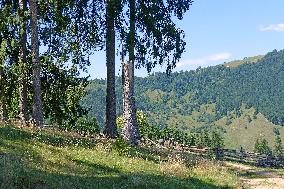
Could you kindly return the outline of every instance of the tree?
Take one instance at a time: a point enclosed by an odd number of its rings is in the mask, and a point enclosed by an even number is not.
[[[50,124],[56,124],[60,126],[74,125],[77,119],[87,112],[80,105],[80,99],[84,94],[88,79],[79,77],[81,72],[85,72],[90,64],[90,55],[96,50],[101,49],[105,46],[104,36],[105,32],[104,13],[104,5],[103,0],[95,0],[81,1],[71,0],[69,1],[39,1],[38,7],[39,27],[39,38],[41,43],[48,48],[40,55],[41,67],[41,75],[43,99],[43,108],[44,116]]]
[[[257,153],[269,155],[271,155],[271,150],[269,146],[268,145],[268,141],[265,139],[261,139],[260,142],[257,138],[255,145],[255,149],[253,150]]]
[[[0,122],[6,122],[8,119],[7,105],[6,98],[5,87],[6,89],[6,77],[4,71],[4,66],[0,64],[0,87],[1,85],[0,94]],[[0,57],[0,62],[2,62],[1,59]]]
[[[106,92],[107,90],[106,99],[106,123],[104,131],[104,134],[108,137],[114,138],[117,136],[116,115],[116,105],[115,84],[115,28],[114,23],[115,19],[114,6],[114,2],[116,1],[108,0],[106,2],[106,55],[107,77],[107,87]]]
[[[165,2],[161,0],[159,1],[143,1],[129,0],[128,3],[129,7],[126,13],[121,12],[122,14],[124,24],[120,24],[119,28],[122,45],[126,47],[126,51],[122,52],[122,57],[127,53],[129,54],[129,66],[123,65],[124,78],[122,82],[130,82],[124,85],[124,93],[130,93],[128,94],[123,94],[124,98],[130,98],[128,99],[124,99],[124,114],[130,117],[125,119],[124,138],[129,144],[137,144],[139,139],[139,129],[136,121],[135,106],[134,83],[134,70],[135,66],[134,62],[137,61],[137,67],[141,66],[145,66],[149,72],[157,63],[162,64],[167,61],[167,71],[169,74],[175,66],[176,62],[180,59],[181,54],[184,50],[185,43],[182,39],[183,32],[176,28],[171,17],[173,12],[181,20],[185,11],[189,9],[192,1],[186,0],[182,2],[170,1]],[[135,48],[137,50],[137,54],[135,58]],[[125,28],[121,27],[124,25],[128,26]],[[125,88],[129,86],[129,91]],[[173,60],[170,61],[170,56]],[[124,69],[130,69],[128,71]]]
[[[124,126],[122,130],[122,135],[124,140],[128,143],[132,145],[138,145],[138,142],[140,138],[139,130],[137,122],[135,112],[136,114],[135,107],[133,98],[133,94],[131,88],[132,80],[133,80],[131,72],[132,71],[130,63],[128,65],[127,63],[123,63],[122,68],[123,72],[122,76],[123,86],[123,108]]]
[[[26,0],[19,0],[19,7],[18,12],[20,25],[19,32],[20,36],[19,47],[20,45],[19,52],[19,66],[20,70],[19,85],[19,117],[22,124],[27,122],[27,50],[26,46],[27,42],[26,23],[26,21],[25,12],[27,8],[27,4]]]
[[[38,35],[37,8],[37,0],[29,0],[30,4],[31,22],[30,26],[31,32],[31,36],[32,56],[32,60],[33,80],[33,90],[34,94],[33,109],[33,118],[36,126],[42,127],[43,125],[43,118],[41,90],[41,82],[40,77],[41,67],[39,57],[39,42]]]
[[[217,148],[219,149],[224,147],[224,140],[220,134],[218,132],[214,131],[211,133],[211,147],[213,148]]]
[[[15,84],[15,73],[16,73],[14,64],[17,60],[18,51],[17,44],[18,29],[17,28],[17,1],[4,1],[0,3],[0,46],[1,44],[0,53],[0,58],[1,84],[0,93],[1,91],[0,99],[2,119],[4,121],[8,120],[10,115],[14,109],[12,102],[14,97],[16,96],[14,92],[16,87]]]
[[[138,145],[138,142],[140,138],[139,130],[136,117],[135,99],[134,94],[134,72],[135,50],[135,0],[129,0],[130,20],[129,19],[130,24],[129,33],[129,46],[128,44],[129,59],[128,64],[123,63],[122,68],[122,72],[123,72],[122,76],[123,92],[123,105],[124,123],[123,132],[122,132],[124,140],[133,145]]]
[[[28,7],[31,13],[31,17],[26,16],[25,11],[27,9],[26,0],[17,0],[13,1],[1,1],[0,6],[0,42],[3,47],[1,50],[4,68],[5,88],[2,84],[1,91],[6,94],[1,96],[5,104],[9,118],[14,118],[19,117],[26,120],[30,104],[26,104],[27,100],[26,89],[32,83],[37,86],[35,81],[31,82],[28,75],[32,75],[32,71],[38,70],[33,76],[37,75],[36,80],[40,81],[42,101],[42,112],[47,121],[51,124],[61,125],[67,123],[74,124],[77,118],[86,112],[79,104],[80,99],[84,93],[84,89],[87,83],[85,78],[79,78],[79,69],[86,71],[86,66],[90,64],[89,57],[90,51],[95,49],[101,42],[101,35],[97,32],[102,32],[101,25],[103,21],[99,15],[101,10],[103,0],[74,1],[31,1]],[[33,64],[33,68],[38,68],[33,70],[25,61],[30,61],[31,56],[34,62],[35,59],[37,64]],[[37,15],[32,15],[32,2],[36,5]],[[29,40],[27,40],[27,36],[31,36],[32,48],[33,53],[29,54],[30,50]],[[45,46],[44,50],[40,56],[38,52],[39,45]],[[34,93],[34,101],[38,101],[36,97],[36,93]],[[36,26],[36,30],[27,29]],[[37,37],[33,37],[35,32],[38,32]],[[35,44],[39,44],[36,48],[33,48]],[[33,110],[34,118],[36,113]],[[27,17],[32,19],[27,21]],[[37,18],[36,22],[33,18]]]
[[[211,135],[211,149],[212,147],[215,151],[216,159],[222,159],[223,154],[222,153],[222,149],[224,146],[224,140],[220,134],[218,132],[214,131],[213,131]]]
[[[283,147],[281,139],[279,135],[277,135],[275,139],[275,140],[274,155],[278,157],[283,157]]]

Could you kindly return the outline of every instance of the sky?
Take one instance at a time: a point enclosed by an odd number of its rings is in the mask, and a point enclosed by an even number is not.
[[[275,49],[280,50],[284,49],[284,0],[199,0],[195,0],[189,11],[185,15],[183,20],[176,22],[177,26],[184,30],[186,43],[186,50],[177,66],[173,71],[192,70],[200,66],[203,67],[212,66],[226,62],[256,55],[263,55]],[[105,50],[94,54],[91,58],[91,65],[87,74],[83,76],[90,75],[90,79],[99,78],[106,78]],[[135,75],[143,77],[148,76],[145,67],[135,71]],[[116,72],[118,76],[121,73],[119,57],[116,58]],[[166,66],[157,66],[154,71],[165,72]]]

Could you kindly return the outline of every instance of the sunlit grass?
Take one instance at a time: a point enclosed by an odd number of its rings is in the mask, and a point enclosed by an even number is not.
[[[108,141],[101,139],[80,137],[71,133],[67,133],[63,134],[58,131],[32,129],[30,128],[18,128],[10,126],[0,126],[0,188],[81,188],[234,188],[238,186],[238,180],[237,176],[218,165],[211,163],[202,163],[192,167],[188,167],[185,163],[180,160],[171,159],[168,161],[159,162],[156,157],[150,158],[151,154],[140,155],[148,151],[140,151],[132,148],[132,155],[126,154],[122,154],[113,147],[113,141]]]

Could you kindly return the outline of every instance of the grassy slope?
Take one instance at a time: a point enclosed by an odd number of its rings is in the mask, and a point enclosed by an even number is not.
[[[39,130],[27,128],[19,128],[0,125],[0,188],[67,188],[69,189],[76,188],[160,188],[235,188],[238,184],[238,178],[222,166],[209,163],[200,164],[196,167],[187,167],[183,164],[176,161],[168,162],[160,162],[144,159],[151,159],[150,154],[146,154],[146,158],[132,156],[120,155],[117,151],[113,149],[113,143],[105,141],[78,137],[67,133],[63,134],[57,131],[45,130]]]
[[[237,67],[243,64],[248,63],[253,63],[257,62],[263,58],[265,56],[261,55],[257,55],[259,56],[248,57],[242,60],[236,60],[226,63],[224,63],[225,66],[230,67]]]
[[[185,130],[196,129],[206,129],[206,124],[211,128],[218,128],[225,131],[224,135],[225,139],[225,147],[227,148],[238,149],[242,146],[245,150],[252,151],[254,150],[254,145],[256,140],[264,138],[268,141],[271,148],[275,147],[274,146],[275,135],[273,131],[274,127],[275,128],[279,129],[282,141],[284,141],[284,127],[274,124],[268,121],[262,114],[258,114],[254,120],[253,116],[254,112],[254,108],[246,109],[243,107],[241,108],[242,114],[239,118],[233,113],[218,120],[212,123],[208,123],[198,120],[198,117],[202,115],[214,115],[215,110],[213,104],[202,105],[199,111],[193,111],[192,115],[184,116],[177,113],[171,116],[167,117],[166,121],[166,125],[173,127],[181,128]],[[149,114],[153,117],[159,117],[163,115]],[[226,121],[228,119],[232,122],[227,125]],[[251,121],[248,121],[250,117]]]

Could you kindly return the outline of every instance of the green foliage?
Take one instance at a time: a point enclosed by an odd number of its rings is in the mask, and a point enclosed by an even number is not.
[[[147,120],[146,115],[142,112],[144,111],[138,110],[136,113],[137,122],[139,127],[139,130],[141,138],[155,139],[159,139],[161,136],[161,132],[159,128],[155,126],[149,124]],[[122,129],[124,124],[124,120],[122,116],[118,116],[116,121],[117,125],[117,126],[120,130]]]
[[[118,137],[115,141],[113,145],[113,149],[117,151],[119,154],[120,155],[129,155],[132,150],[131,146],[127,143],[125,141],[122,137]]]
[[[279,135],[277,135],[275,139],[275,143],[274,150],[273,152],[276,157],[283,157],[283,147],[281,139]]]
[[[42,65],[42,91],[44,116],[50,120],[50,124],[54,124],[58,125],[67,124],[74,125],[77,118],[82,116],[87,113],[80,105],[81,98],[85,95],[85,88],[88,83],[86,78],[80,78],[75,75],[70,71],[63,69],[59,66],[50,61],[49,57],[43,56],[41,57]]]
[[[143,67],[147,68],[148,73],[157,65],[166,64],[166,70],[169,74],[176,65],[185,49],[186,44],[184,40],[185,36],[184,31],[177,27],[172,18],[175,17],[182,19],[185,12],[189,10],[189,8],[192,4],[193,0],[182,0],[176,1],[170,0],[164,1],[160,0],[156,1],[148,0],[143,1],[133,1],[134,5],[135,27],[135,35],[128,30],[130,30],[128,20],[129,22],[131,16],[128,11],[123,11],[125,3],[127,5],[125,1],[120,1],[121,3],[120,15],[117,15],[118,25],[118,36],[122,46],[126,49],[130,49],[132,45],[134,45],[136,55],[135,56],[136,63],[138,68]],[[132,37],[134,37],[134,43],[136,44],[131,44]],[[124,50],[122,54],[127,54]]]
[[[269,146],[268,147],[268,143],[266,139],[260,139],[262,140],[257,139],[255,143],[255,147],[254,151],[257,153],[271,155],[272,153],[272,152]]]
[[[161,137],[161,133],[160,129],[156,126],[150,125],[147,120],[146,116],[147,115],[142,112],[144,111],[138,110],[136,114],[137,120],[138,125],[139,125],[140,136],[143,138],[148,138],[153,140],[154,139],[159,139]]]
[[[65,129],[69,131],[74,131],[80,134],[85,136],[86,135],[92,135],[97,133],[100,131],[98,126],[97,121],[95,117],[92,117],[85,115],[84,116],[77,118],[75,124],[71,125],[68,121],[60,127],[63,129]]]
[[[201,131],[194,133],[186,133],[180,130],[175,129],[167,127],[162,129],[156,126],[152,125],[148,123],[146,114],[142,111],[138,110],[136,114],[137,116],[137,122],[139,126],[140,133],[142,138],[146,139],[157,140],[162,139],[167,140],[171,139],[173,142],[177,142],[180,144],[185,144],[191,146],[205,147],[214,148],[223,148],[224,146],[224,139],[220,133],[216,131],[214,131],[210,133],[207,131]],[[122,116],[119,116],[116,121],[118,128],[122,128],[124,123],[123,118]],[[122,143],[121,145],[118,139],[118,143],[123,147],[120,148],[124,149],[124,147]]]
[[[212,141],[211,137],[210,137],[208,132],[206,131],[204,132],[202,132],[200,133],[198,138],[199,138],[197,146],[202,147],[211,147]]]
[[[224,140],[220,134],[221,133],[219,133],[215,131],[214,130],[211,134],[211,143],[210,147],[214,148],[218,148],[219,149],[224,147]]]

